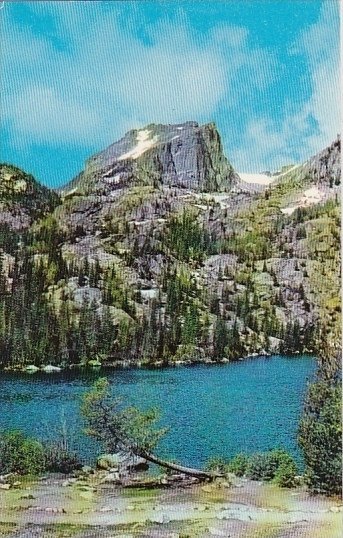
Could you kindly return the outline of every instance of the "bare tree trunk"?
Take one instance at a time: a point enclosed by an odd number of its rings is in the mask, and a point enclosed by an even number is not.
[[[222,474],[214,472],[207,472],[202,470],[186,467],[163,460],[150,453],[141,452],[137,455],[145,459],[162,467],[173,470],[180,473],[190,476],[195,477],[201,480],[213,480],[214,478],[223,476]]]

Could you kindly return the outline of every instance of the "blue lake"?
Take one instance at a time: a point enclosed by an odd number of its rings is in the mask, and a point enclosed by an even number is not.
[[[161,444],[159,453],[189,465],[203,465],[211,456],[218,455],[230,457],[241,451],[250,453],[280,446],[287,448],[300,460],[295,438],[307,383],[313,378],[316,365],[312,356],[273,356],[268,358],[256,358],[225,365],[181,367],[158,370],[110,370],[98,372],[66,372],[59,374],[34,374],[0,373],[0,429],[21,429],[30,434],[43,438],[55,437],[63,422],[67,423],[69,434],[75,447],[87,461],[91,461],[99,451],[99,447],[82,433],[83,426],[79,413],[80,396],[91,387],[96,378],[105,376],[109,379],[114,394],[121,395],[127,404],[134,404],[143,408],[157,406],[161,413],[161,423],[170,427],[170,431]]]

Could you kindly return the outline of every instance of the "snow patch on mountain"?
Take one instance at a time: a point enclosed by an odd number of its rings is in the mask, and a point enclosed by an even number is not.
[[[323,199],[325,195],[324,191],[320,191],[318,187],[314,186],[304,191],[302,196],[296,201],[294,206],[291,206],[281,209],[281,212],[284,214],[291,215],[297,208],[302,207],[308,207],[320,203]]]
[[[137,145],[132,149],[128,152],[118,157],[117,160],[120,161],[130,159],[136,159],[148,150],[152,148],[156,144],[158,140],[158,136],[154,136],[151,140],[150,136],[152,131],[146,129],[144,130],[138,131],[136,141],[137,139]]]

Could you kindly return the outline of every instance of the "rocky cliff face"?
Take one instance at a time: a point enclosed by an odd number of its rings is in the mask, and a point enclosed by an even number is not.
[[[318,154],[309,159],[305,164],[305,168],[310,177],[315,181],[322,184],[327,184],[331,187],[340,185],[341,175],[341,139],[339,135],[333,143]]]
[[[330,188],[339,186],[341,179],[341,137],[338,135],[336,139],[329,146],[300,165],[286,167],[287,169],[274,176],[277,182],[284,182],[292,178],[302,182],[303,183],[310,183],[323,188],[328,187]]]
[[[187,122],[179,125],[149,125],[143,129],[129,131],[124,137],[101,152],[88,159],[84,171],[63,192],[67,192],[75,188],[83,192],[95,192],[104,194],[125,186],[167,186],[188,189],[199,192],[228,191],[239,179],[237,175],[223,153],[220,137],[214,124],[208,124],[200,126],[195,122]]]

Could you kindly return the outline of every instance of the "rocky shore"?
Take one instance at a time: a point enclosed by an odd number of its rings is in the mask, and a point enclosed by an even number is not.
[[[53,365],[49,364],[39,367],[33,364],[22,366],[6,367],[3,371],[14,372],[22,372],[32,374],[41,372],[44,373],[59,373],[65,371],[83,369],[92,369],[94,370],[103,368],[110,369],[134,369],[138,368],[149,369],[159,369],[169,367],[180,367],[184,366],[189,367],[201,364],[210,365],[220,365],[229,364],[233,362],[242,361],[254,358],[263,357],[270,357],[273,355],[267,351],[263,351],[248,354],[249,355],[233,360],[223,357],[222,359],[216,360],[207,357],[194,360],[172,360],[168,361],[160,360],[149,362],[137,360],[123,360],[107,361],[101,362],[97,360],[90,361],[86,364],[78,364],[70,365],[66,367]],[[297,352],[292,354],[295,355],[300,354]]]
[[[150,538],[213,537],[232,536],[236,538],[278,536],[285,538],[307,538],[314,535],[319,538],[335,538],[340,536],[340,523],[342,515],[342,502],[337,499],[330,499],[319,496],[312,497],[302,488],[287,490],[272,485],[232,477],[229,481],[221,480],[212,484],[203,484],[187,481],[167,484],[143,481],[143,476],[135,475],[135,487],[114,484],[111,477],[112,470],[84,468],[77,476],[50,475],[35,480],[24,478],[20,483],[12,477],[12,486],[8,488],[0,487],[0,500],[1,512],[0,535],[13,538],[39,538],[46,536],[53,538],[109,538],[114,536],[124,538],[139,537]]]

